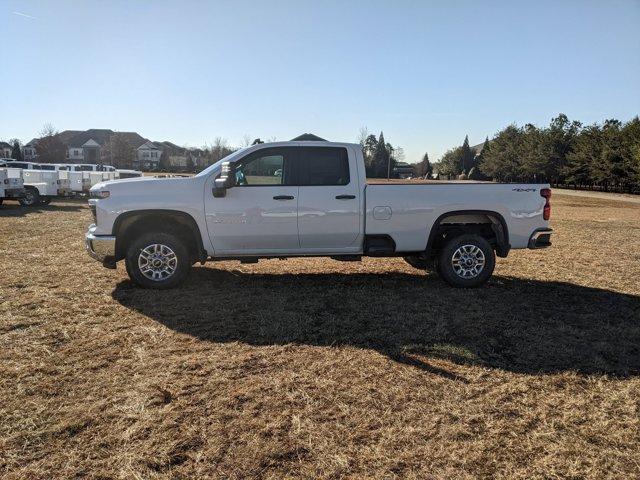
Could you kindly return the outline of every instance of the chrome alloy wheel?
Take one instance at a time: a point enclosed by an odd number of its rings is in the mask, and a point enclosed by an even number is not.
[[[482,271],[485,265],[485,255],[479,247],[474,245],[463,245],[456,250],[453,255],[451,261],[454,272],[460,277],[466,279],[476,278]]]
[[[165,280],[172,276],[175,272],[177,267],[177,257],[174,251],[168,246],[161,244],[151,244],[140,251],[138,258],[138,266],[142,274],[147,278],[153,281],[160,281]]]

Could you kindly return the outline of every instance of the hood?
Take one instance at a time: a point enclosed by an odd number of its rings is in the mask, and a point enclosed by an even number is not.
[[[167,188],[174,188],[177,186],[187,186],[194,183],[196,177],[176,178],[137,177],[125,179],[118,179],[100,182],[92,187],[90,191],[108,190],[112,192],[124,191],[129,192],[138,192],[143,193],[150,190],[158,191]]]

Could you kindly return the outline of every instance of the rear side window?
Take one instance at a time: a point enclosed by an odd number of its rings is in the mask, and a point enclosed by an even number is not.
[[[348,157],[347,149],[339,147],[303,147],[300,152],[301,156],[300,186],[331,186],[347,185],[350,181]]]

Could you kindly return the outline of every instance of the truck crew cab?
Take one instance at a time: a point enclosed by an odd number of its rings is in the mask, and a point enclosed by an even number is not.
[[[477,287],[492,275],[496,256],[506,257],[511,248],[542,248],[550,245],[550,190],[548,185],[479,183],[367,184],[361,147],[357,144],[307,141],[294,141],[256,145],[237,151],[191,178],[142,178],[100,183],[91,188],[89,202],[96,222],[90,226],[85,238],[87,252],[106,267],[115,268],[117,262],[124,259],[129,277],[138,285],[149,288],[170,288],[182,283],[194,263],[210,260],[235,259],[245,262],[254,262],[261,258],[278,258],[300,256],[325,256],[340,260],[356,260],[363,256],[399,256],[418,269],[434,268],[446,282],[457,287]]]

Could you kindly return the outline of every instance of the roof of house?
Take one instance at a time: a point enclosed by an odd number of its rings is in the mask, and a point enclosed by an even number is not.
[[[304,134],[298,136],[292,139],[291,141],[327,141],[327,140],[315,135],[315,134],[308,133],[304,133]]]
[[[35,147],[37,144],[39,140],[38,138],[33,138],[33,139],[28,142],[28,143],[23,146],[27,147]]]
[[[159,145],[151,141],[148,141],[147,139],[147,141],[138,147],[136,148],[142,148],[155,149],[162,150],[162,144],[159,144]]]
[[[82,132],[81,131],[73,130],[66,130],[57,134],[58,137],[62,143],[66,145],[68,144],[70,139],[71,139]]]
[[[162,141],[164,142],[153,142],[157,145],[162,149],[168,149],[169,153],[172,154],[185,154],[187,150],[186,148],[182,147],[179,146],[171,142],[167,141]]]
[[[108,140],[115,132],[109,129],[90,129],[79,133],[71,137],[68,141],[68,147],[82,147],[88,140],[93,140],[100,145],[104,145]]]
[[[115,132],[113,135],[123,139],[127,144],[136,149],[147,142],[149,141],[143,137],[135,132]]]
[[[481,143],[470,147],[470,150],[474,152],[477,155],[481,153],[484,147],[485,142],[484,141]]]
[[[8,142],[0,141],[0,147],[3,148],[12,148],[12,147]]]

